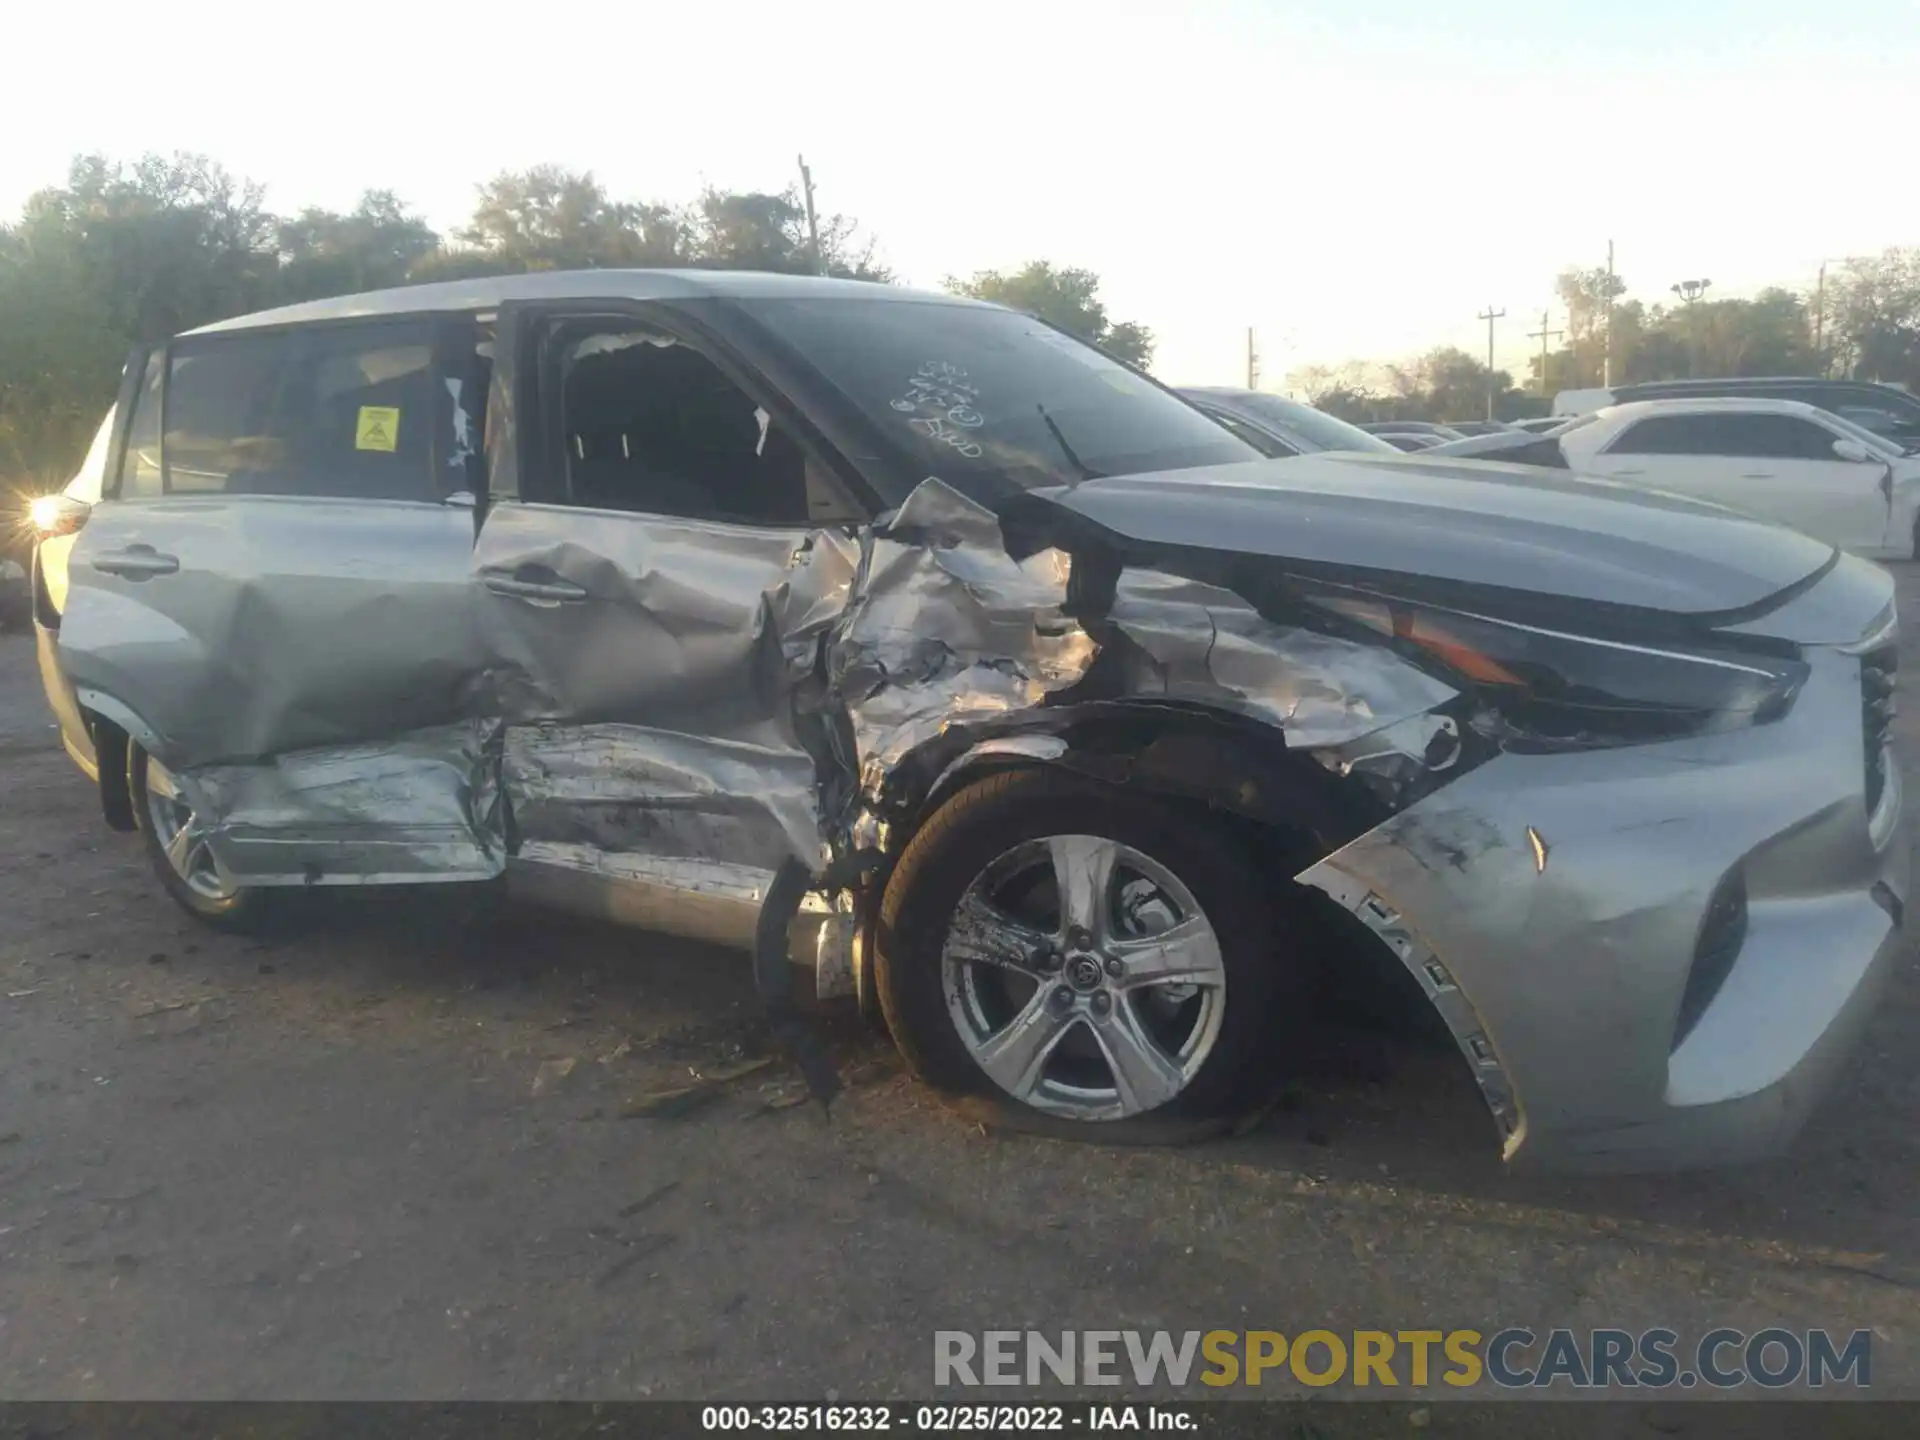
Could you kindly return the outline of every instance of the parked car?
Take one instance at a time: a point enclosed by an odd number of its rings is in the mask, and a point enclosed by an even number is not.
[[[1596,476],[1685,494],[1731,506],[1788,525],[1860,555],[1883,557],[1920,556],[1920,456],[1907,455],[1893,442],[1832,413],[1789,400],[1703,398],[1626,403],[1597,411],[1528,444],[1489,436],[1439,447],[1438,454],[1568,468]]]
[[[1447,443],[1446,436],[1421,431],[1381,430],[1377,437],[1393,448],[1403,452],[1419,452]]]
[[[1223,387],[1184,388],[1178,393],[1269,458],[1335,450],[1392,454],[1396,447],[1343,420],[1305,404],[1270,393]]]
[[[1569,416],[1556,414],[1547,416],[1525,418],[1511,422],[1508,428],[1529,433],[1540,434],[1556,429],[1568,422]]]
[[[1891,577],[1812,538],[1685,499],[1465,462],[1335,453],[1271,461],[1150,379],[1028,316],[954,297],[814,278],[607,271],[486,278],[321,301],[211,325],[130,357],[100,456],[38,514],[36,640],[54,714],[111,827],[137,828],[166,891],[195,918],[229,927],[298,918],[275,898],[324,887],[495,879],[621,921],[746,944],[784,976],[788,938],[817,966],[819,989],[877,1005],[912,1068],[935,1086],[1078,1124],[1219,1109],[1257,1056],[1284,1072],[1311,1017],[1312,967],[1378,957],[1419,989],[1457,1040],[1511,1158],[1631,1167],[1730,1160],[1785,1144],[1847,1052],[1897,954],[1908,874],[1899,775],[1887,754],[1896,615]]]
[[[1489,420],[1455,420],[1446,422],[1446,427],[1462,436],[1475,436],[1508,432],[1512,427],[1505,422]]]
[[[1359,427],[1371,433],[1379,434],[1396,433],[1421,433],[1433,435],[1443,440],[1452,440],[1464,438],[1464,432],[1449,425],[1432,422],[1405,420],[1368,422]]]
[[[1555,398],[1555,413],[1580,414],[1615,404],[1642,400],[1708,398],[1714,397],[1789,400],[1827,410],[1910,449],[1920,447],[1920,398],[1900,387],[1864,381],[1840,381],[1811,377],[1730,377],[1632,383],[1596,390],[1565,391]]]

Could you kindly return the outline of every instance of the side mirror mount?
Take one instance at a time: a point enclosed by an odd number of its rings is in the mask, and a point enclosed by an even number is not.
[[[1833,442],[1832,449],[1835,456],[1842,460],[1854,463],[1875,463],[1878,458],[1861,442],[1851,438],[1840,438]]]

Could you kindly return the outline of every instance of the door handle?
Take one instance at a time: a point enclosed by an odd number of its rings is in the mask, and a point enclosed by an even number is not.
[[[503,596],[547,604],[579,603],[588,599],[588,592],[582,587],[564,579],[536,580],[495,573],[483,576],[483,582],[490,591]]]
[[[93,569],[136,581],[177,572],[179,568],[178,558],[172,555],[160,553],[145,544],[134,544],[121,551],[103,554],[90,559]]]
[[[1739,478],[1751,480],[1766,479],[1770,479],[1774,478],[1773,472],[1743,472]]]

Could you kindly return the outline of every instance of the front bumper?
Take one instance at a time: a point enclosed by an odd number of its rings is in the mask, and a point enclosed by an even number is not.
[[[1740,732],[1644,747],[1547,756],[1501,755],[1409,808],[1300,875],[1358,914],[1419,978],[1459,1040],[1501,1127],[1510,1160],[1588,1168],[1649,1169],[1729,1162],[1777,1152],[1795,1136],[1850,1050],[1882,984],[1905,953],[1899,921],[1908,895],[1909,857],[1897,764],[1869,815],[1859,656],[1831,647],[1806,651],[1812,674],[1792,712],[1779,722]],[[1746,936],[1694,1022],[1676,1041],[1677,1023],[1712,899],[1737,870],[1747,893]]]

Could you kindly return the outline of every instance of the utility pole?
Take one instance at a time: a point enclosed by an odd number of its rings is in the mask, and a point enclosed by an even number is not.
[[[1695,305],[1712,283],[1709,278],[1679,281],[1670,287],[1671,292],[1680,297],[1685,304],[1687,313],[1690,355],[1689,368],[1690,375],[1698,371],[1699,351]]]
[[[810,171],[802,155],[797,157],[801,180],[812,264],[815,274],[825,274],[819,240],[813,184]]]
[[[1543,310],[1540,331],[1530,333],[1528,338],[1538,338],[1541,342],[1540,365],[1540,384],[1542,397],[1549,394],[1547,373],[1549,352],[1549,340],[1563,336],[1566,332],[1562,330],[1549,330],[1550,310]]]
[[[1486,419],[1490,422],[1494,420],[1495,396],[1494,361],[1495,339],[1495,322],[1506,315],[1505,309],[1496,310],[1490,305],[1488,310],[1477,315],[1477,319],[1486,320],[1488,327],[1488,345]]]
[[[1612,348],[1612,323],[1615,295],[1614,242],[1609,240],[1608,245],[1606,273],[1605,318],[1603,345],[1603,361],[1602,384],[1604,388],[1611,388]]]
[[[1823,349],[1824,321],[1824,284],[1827,262],[1823,260],[1819,266],[1816,291],[1814,343],[1815,354],[1822,366],[1822,376],[1825,377],[1828,371]]]
[[[1253,327],[1249,327],[1247,331],[1246,372],[1246,385],[1249,390],[1259,390],[1259,359],[1256,347],[1255,332]]]

